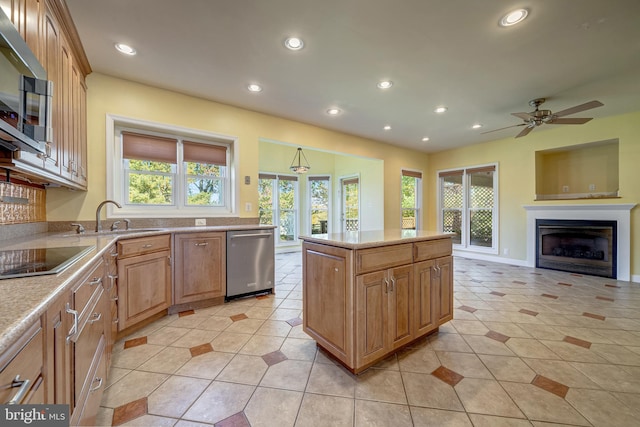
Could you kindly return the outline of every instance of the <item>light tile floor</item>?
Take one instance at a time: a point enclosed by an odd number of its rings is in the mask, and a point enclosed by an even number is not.
[[[98,425],[187,426],[533,426],[571,425],[588,426],[640,426],[640,285],[601,278],[454,258],[454,320],[442,326],[438,332],[356,377],[328,358],[302,330],[301,256],[299,252],[276,255],[276,296],[245,299],[215,307],[168,316],[117,343],[110,374],[97,419]]]

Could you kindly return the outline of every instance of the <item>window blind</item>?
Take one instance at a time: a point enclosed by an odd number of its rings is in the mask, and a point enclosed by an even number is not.
[[[122,132],[123,158],[128,159],[142,160],[163,162],[176,164],[177,160],[177,156],[176,152],[177,146],[177,140],[173,139],[129,132]]]
[[[416,178],[422,179],[422,173],[417,171],[403,170],[402,171],[402,176],[406,176]]]
[[[206,144],[184,141],[183,144],[183,157],[185,162],[191,162],[211,164],[222,166],[226,166],[226,147],[215,145]]]

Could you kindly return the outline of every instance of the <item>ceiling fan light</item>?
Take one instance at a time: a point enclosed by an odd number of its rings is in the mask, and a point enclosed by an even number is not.
[[[500,26],[507,27],[515,25],[523,21],[528,15],[528,9],[518,9],[508,13],[500,19]]]

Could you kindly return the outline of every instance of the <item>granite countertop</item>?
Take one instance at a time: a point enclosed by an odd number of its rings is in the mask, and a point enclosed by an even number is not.
[[[433,231],[419,230],[386,229],[384,230],[362,231],[356,231],[341,233],[324,234],[309,236],[299,236],[303,241],[351,249],[360,249],[398,244],[446,238],[451,238],[455,233],[446,233]]]
[[[98,233],[88,231],[84,234],[60,233],[43,233],[10,240],[2,241],[2,250],[44,248],[68,246],[89,246],[94,247],[81,258],[57,274],[34,276],[22,278],[0,279],[0,355],[46,312],[47,308],[61,295],[68,291],[71,287],[86,271],[86,267],[105,253],[110,246],[119,240],[170,233],[191,233],[264,229],[274,229],[276,226],[254,225],[235,225],[159,228],[143,231],[130,230],[111,233],[107,231]]]

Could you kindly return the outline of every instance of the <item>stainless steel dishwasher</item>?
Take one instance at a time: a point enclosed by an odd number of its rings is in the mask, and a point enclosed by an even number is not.
[[[250,229],[252,230],[232,231],[227,231],[227,250],[226,254],[227,264],[227,283],[226,300],[261,293],[273,293],[275,276],[274,229]]]

